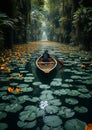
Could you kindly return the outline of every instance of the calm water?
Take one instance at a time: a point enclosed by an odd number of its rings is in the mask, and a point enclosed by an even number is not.
[[[61,47],[65,47],[65,46],[53,43],[48,43],[43,42],[43,43],[34,44],[33,47],[25,47],[29,51],[25,51],[25,55],[20,55],[21,61],[20,60],[15,58],[16,56],[14,52],[17,50],[13,50],[11,61],[7,66],[11,68],[12,71],[10,73],[6,73],[6,72],[1,70],[0,73],[0,101],[1,101],[0,105],[0,109],[1,115],[0,122],[1,123],[5,123],[4,126],[8,125],[8,130],[16,130],[29,129],[27,128],[28,126],[30,130],[54,130],[52,129],[59,130],[66,130],[65,128],[65,124],[68,120],[77,118],[78,119],[88,124],[88,123],[92,123],[92,119],[91,115],[92,107],[91,103],[92,93],[92,87],[91,83],[92,75],[92,67],[90,67],[91,56],[85,53],[78,53],[78,51],[72,50],[69,52],[64,50],[66,49]],[[62,66],[58,63],[58,64],[54,71],[53,71],[48,75],[46,75],[39,70],[37,68],[35,64],[36,59],[43,53],[45,49],[48,49],[49,53],[57,59],[65,61],[64,62],[64,67]],[[55,116],[59,117],[62,123],[63,124],[57,125],[54,127],[48,123],[47,124],[45,119],[50,116]],[[15,90],[17,86],[18,87],[20,88],[22,92],[16,93],[15,91],[11,93],[10,94],[7,90],[8,87],[14,87]],[[61,110],[64,105],[65,109],[69,109],[69,113],[68,114],[60,112]],[[80,66],[84,63],[86,64],[86,68],[82,69]],[[20,74],[24,74],[22,78],[18,78],[19,73]],[[13,78],[14,79],[8,80],[8,79],[12,74]],[[14,104],[20,105],[18,106],[13,108]],[[28,61],[24,63],[24,60]],[[2,125],[0,124],[0,129]],[[52,101],[56,100],[56,102]],[[34,107],[32,110],[32,106]],[[39,113],[39,115],[36,114]]]

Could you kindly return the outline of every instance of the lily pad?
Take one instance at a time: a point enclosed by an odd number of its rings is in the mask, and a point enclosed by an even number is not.
[[[22,107],[20,104],[14,103],[15,104],[10,104],[5,107],[5,111],[15,113],[18,111],[19,111],[23,108]]]
[[[82,106],[81,107],[77,106],[73,108],[75,109],[74,110],[80,113],[84,113],[88,112],[88,109],[86,107]]]
[[[53,96],[52,94],[43,94],[40,96],[40,100],[46,101],[47,99],[47,101],[55,98]]]
[[[0,110],[0,120],[4,118],[6,118],[7,114],[5,112],[1,112]]]
[[[40,93],[42,94],[52,94],[54,92],[50,90],[45,90]]]
[[[41,82],[33,82],[32,85],[34,86],[38,86],[42,84]]]
[[[2,97],[7,95],[7,92],[0,92],[0,97]]]
[[[70,117],[74,116],[75,112],[71,109],[64,106],[62,106],[58,114],[62,117],[65,118],[70,118]]]
[[[33,99],[32,97],[30,101],[33,102],[38,102],[39,100],[39,98],[37,97],[33,97]]]
[[[71,96],[76,96],[81,95],[79,94],[81,93],[76,90],[72,90],[68,92],[68,95]]]
[[[78,119],[72,119],[65,122],[65,129],[68,130],[84,130],[86,125],[88,125],[86,123]]]
[[[6,130],[8,128],[8,124],[4,123],[0,123],[0,130]]]
[[[30,101],[30,97],[27,95],[22,95],[24,96],[19,96],[18,98],[18,102],[21,104],[25,102],[26,101]]]
[[[58,89],[60,90],[56,90],[55,89],[54,94],[59,96],[64,95],[68,94],[67,93],[67,89]]]
[[[35,119],[34,121],[28,122],[18,121],[17,123],[18,127],[25,129],[29,129],[35,127],[37,122]]]
[[[34,89],[30,87],[28,88],[22,88],[22,90],[20,91],[25,92],[32,92],[33,90]]]
[[[92,97],[91,96],[89,93],[85,94],[87,93],[83,94],[82,93],[78,96],[81,98],[82,98],[86,99],[84,98],[88,99]]]
[[[17,87],[21,88],[25,88],[29,86],[28,84],[19,84]]]
[[[62,84],[61,80],[53,80],[50,84],[50,86],[55,87],[60,87]]]
[[[19,119],[24,122],[25,121],[32,121],[36,119],[36,113],[32,111],[26,110],[28,111],[24,111],[20,113]]]
[[[37,109],[37,117],[44,117],[45,115],[45,111],[43,109],[39,110],[41,109]]]
[[[67,98],[66,97],[65,102],[72,105],[78,104],[78,100],[73,98]]]
[[[49,105],[47,106],[46,107],[46,112],[50,114],[54,114],[58,112],[59,108],[57,106]]]
[[[51,99],[53,100],[49,100],[49,104],[51,105],[60,106],[62,104],[60,100],[58,99]]]
[[[11,85],[9,86],[17,86],[19,84],[15,82],[13,82],[9,84]]]
[[[5,108],[7,104],[8,106],[8,103],[0,103],[0,111],[3,111]]]
[[[86,88],[79,88],[78,91],[85,93],[90,91]]]
[[[39,88],[44,89],[49,89],[50,87],[50,86],[45,84],[41,84],[40,86],[39,84]]]
[[[43,130],[64,130],[61,126],[55,127],[57,128],[46,126],[48,125],[44,125],[42,129]]]
[[[62,120],[58,117],[60,116],[56,116],[52,115],[53,116],[46,116],[44,120],[44,123],[48,126],[53,127],[57,127],[61,125],[62,124]]]

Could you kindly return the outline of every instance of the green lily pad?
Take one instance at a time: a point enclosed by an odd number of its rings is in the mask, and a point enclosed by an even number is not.
[[[64,118],[69,118],[75,115],[75,112],[71,109],[64,106],[62,106],[58,114],[59,115]]]
[[[68,130],[84,130],[86,125],[88,125],[86,123],[78,119],[72,119],[65,122],[65,129]]]
[[[4,123],[0,123],[0,130],[6,130],[8,128],[8,124]]]
[[[73,98],[67,98],[66,97],[65,102],[71,105],[73,105],[78,104],[78,100]]]
[[[34,121],[28,122],[18,121],[17,123],[18,127],[25,129],[29,129],[35,127],[37,122],[35,119]]]
[[[88,111],[88,109],[86,107],[82,106],[81,107],[77,106],[73,108],[75,109],[74,110],[80,113],[87,113]]]
[[[6,118],[7,114],[5,112],[1,112],[0,110],[0,120],[4,118]]]
[[[56,116],[52,115],[53,116],[46,116],[44,120],[44,122],[47,126],[56,127],[60,126],[62,124],[62,120],[58,117],[60,116]]]

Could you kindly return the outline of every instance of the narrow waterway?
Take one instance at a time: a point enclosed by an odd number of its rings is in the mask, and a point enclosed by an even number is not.
[[[21,130],[25,129],[32,130],[70,130],[72,127],[72,130],[84,130],[87,123],[92,123],[92,119],[91,115],[92,107],[91,103],[92,93],[92,61],[91,54],[84,51],[79,51],[77,47],[75,48],[63,44],[52,42],[42,41],[31,43],[20,45],[15,45],[14,49],[2,52],[1,56],[0,83],[0,130],[8,129],[9,130]],[[39,70],[37,68],[35,63],[37,58],[47,49],[49,54],[59,60],[64,62],[64,67],[58,62],[57,66],[50,74],[46,75]],[[9,87],[13,89],[13,91],[10,91]]]

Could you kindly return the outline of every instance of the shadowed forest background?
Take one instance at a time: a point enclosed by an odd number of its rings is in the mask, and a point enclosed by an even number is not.
[[[46,33],[47,38],[46,40],[59,42],[62,43],[70,44],[74,46],[76,45],[78,46],[79,45],[84,49],[88,50],[92,50],[92,42],[91,38],[92,34],[92,1],[90,0],[57,0],[59,1],[53,0],[6,0],[8,1],[4,0],[0,2],[0,48],[6,47],[7,48],[11,48],[13,44],[25,43],[30,42],[42,40],[43,31],[45,33]]]

